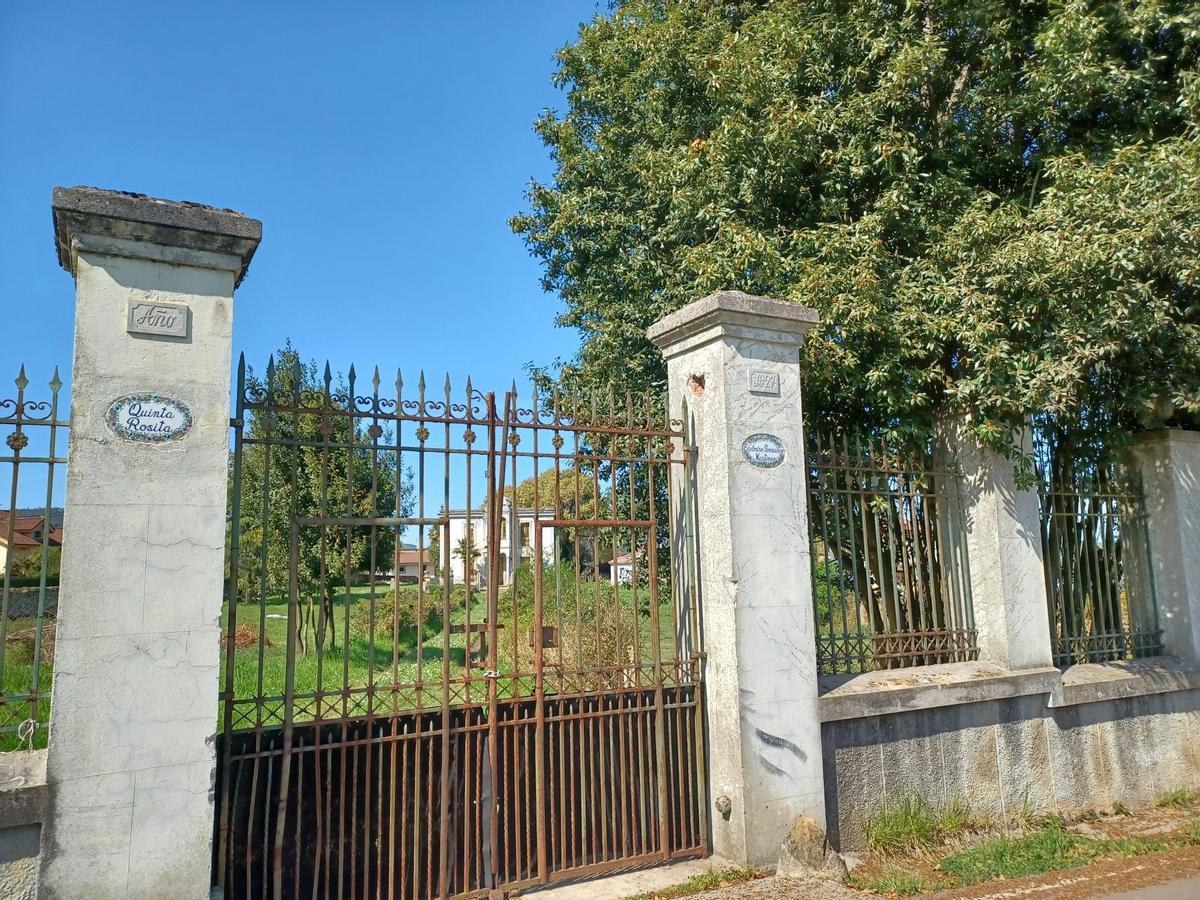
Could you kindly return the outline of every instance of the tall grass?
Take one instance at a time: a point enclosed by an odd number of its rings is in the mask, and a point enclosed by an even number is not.
[[[907,793],[886,802],[866,823],[865,830],[869,849],[883,854],[929,850],[966,831],[974,824],[969,806],[962,798],[956,797],[943,804],[934,804],[919,795]]]

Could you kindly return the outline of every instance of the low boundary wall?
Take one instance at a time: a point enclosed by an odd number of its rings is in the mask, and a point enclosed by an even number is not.
[[[1000,821],[1026,814],[1070,814],[1122,804],[1130,808],[1152,805],[1165,791],[1182,787],[1200,788],[1200,670],[1168,658],[1141,661],[1077,666],[1061,674],[1054,669],[1007,673],[985,665],[967,664],[872,673],[827,691],[821,699],[824,775],[830,839],[843,852],[864,849],[866,823],[889,800],[916,794],[935,804],[961,798],[975,812]]]

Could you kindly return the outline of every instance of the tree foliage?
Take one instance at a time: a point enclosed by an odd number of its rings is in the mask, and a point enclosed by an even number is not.
[[[1196,128],[1200,114],[1200,6],[1189,0],[863,2],[859,0],[619,0],[558,54],[557,84],[566,89],[566,111],[545,113],[536,125],[557,167],[551,182],[530,185],[530,208],[511,223],[544,265],[544,285],[566,304],[558,322],[581,330],[581,350],[560,372],[567,382],[660,385],[666,369],[644,332],[656,319],[714,290],[733,288],[808,304],[822,315],[803,352],[806,399],[827,422],[923,433],[945,411],[968,412],[979,436],[1003,446],[1012,427],[1037,412],[1103,433],[1196,419],[1200,411],[1200,152]]]
[[[43,550],[39,548],[30,548],[11,552],[9,567],[12,577],[32,579],[37,579],[41,577],[43,570]],[[45,573],[48,579],[54,580],[60,576],[61,566],[61,547],[48,547],[45,551]]]
[[[399,468],[390,431],[381,428],[377,437],[370,436],[366,414],[346,415],[357,389],[352,381],[334,377],[327,366],[322,377],[315,361],[304,361],[289,342],[273,356],[264,379],[247,370],[245,395],[262,398],[264,407],[248,410],[241,458],[239,598],[289,597],[291,589],[293,524],[297,522],[295,574],[302,607],[297,626],[302,651],[317,624],[336,642],[333,592],[355,576],[392,569],[399,531],[393,527],[297,524],[315,518],[373,518],[411,515],[413,493],[411,472]],[[325,609],[324,617],[312,606],[316,599]],[[231,462],[230,491],[235,490],[233,466]]]

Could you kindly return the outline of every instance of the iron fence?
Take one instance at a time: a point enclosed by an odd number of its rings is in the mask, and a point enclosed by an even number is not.
[[[0,508],[0,751],[45,746],[48,722],[54,643],[59,554],[62,542],[61,510],[54,506],[58,469],[65,465],[68,422],[60,417],[59,396],[63,384],[56,369],[45,390],[28,391],[30,383],[23,366],[15,380],[16,396],[0,399],[0,430],[7,453],[0,460],[10,473],[6,508]],[[20,506],[36,497],[37,505]]]
[[[1056,666],[1144,657],[1161,654],[1162,646],[1152,574],[1142,486],[1133,473],[1119,463],[1081,451],[1059,436],[1043,431],[1035,439],[1041,513],[1041,531],[1053,656]]]
[[[936,464],[931,446],[897,448],[884,439],[811,429],[807,437],[813,593],[817,628],[818,674],[837,675],[976,659],[978,654],[968,578],[964,521],[959,493],[960,475],[946,463]]]
[[[352,366],[344,379],[292,356],[257,377],[239,364],[230,491],[229,561],[213,877],[228,898],[312,896],[473,897],[708,851],[700,622],[695,595],[681,587],[695,584],[693,449],[680,421],[670,421],[661,395],[612,395],[481,393],[470,382],[427,388],[425,379],[359,382]],[[418,564],[412,583],[401,582],[400,559]]]

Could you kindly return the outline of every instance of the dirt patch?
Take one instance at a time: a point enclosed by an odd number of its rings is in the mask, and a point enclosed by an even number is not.
[[[938,894],[939,900],[1016,900],[1033,896],[1041,900],[1084,900],[1151,886],[1174,880],[1200,875],[1200,847],[1188,847],[1172,851],[1104,861],[1083,867],[1001,882],[979,885],[969,889]]]
[[[239,650],[245,650],[257,647],[259,643],[259,632],[250,622],[242,621],[235,626],[234,637],[235,646]],[[223,644],[229,639],[227,630],[222,636]],[[263,642],[265,647],[273,646],[271,641],[268,639]]]

